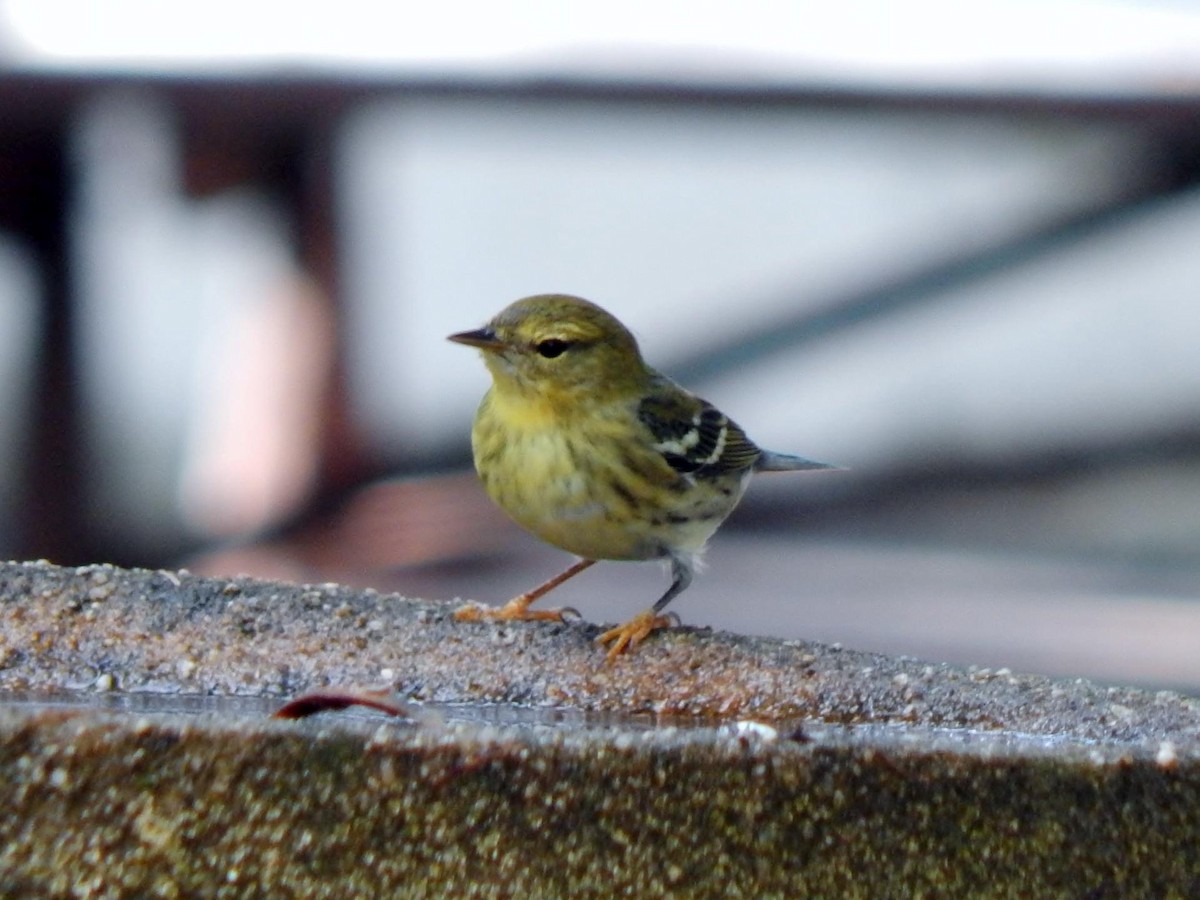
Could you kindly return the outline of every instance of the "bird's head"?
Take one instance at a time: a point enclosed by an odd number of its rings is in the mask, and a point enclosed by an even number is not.
[[[559,406],[567,405],[586,397],[590,403],[626,393],[644,383],[648,372],[633,335],[612,315],[589,301],[569,295],[551,294],[528,297],[514,302],[491,319],[483,328],[451,335],[451,341],[479,348],[491,373],[497,391]]]

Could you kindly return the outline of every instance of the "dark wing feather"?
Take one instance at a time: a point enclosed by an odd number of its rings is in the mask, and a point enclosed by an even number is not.
[[[740,427],[709,403],[671,384],[668,389],[648,395],[639,405],[638,417],[654,436],[654,447],[675,470],[681,474],[712,475],[745,470],[754,466],[762,451],[748,439]]]

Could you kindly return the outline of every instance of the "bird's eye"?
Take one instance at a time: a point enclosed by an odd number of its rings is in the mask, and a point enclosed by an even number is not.
[[[559,339],[547,339],[538,343],[535,348],[540,355],[549,359],[555,358],[559,356],[563,353],[571,346],[571,342]]]

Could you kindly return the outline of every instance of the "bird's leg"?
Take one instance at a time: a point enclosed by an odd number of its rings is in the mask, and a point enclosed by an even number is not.
[[[469,603],[455,611],[454,616],[460,621],[503,620],[562,620],[562,609],[529,611],[529,607],[542,596],[594,564],[596,560],[580,559],[561,573],[529,591],[515,597],[499,608],[486,607],[477,603]]]
[[[651,608],[639,613],[630,620],[601,634],[597,639],[597,643],[612,644],[606,656],[610,662],[627,650],[631,650],[654,631],[670,626],[672,622],[671,618],[661,614],[662,610],[680,593],[690,585],[693,574],[693,567],[691,559],[671,556],[673,581],[670,586]]]

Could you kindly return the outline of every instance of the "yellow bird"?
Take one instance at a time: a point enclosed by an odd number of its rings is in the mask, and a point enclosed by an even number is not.
[[[599,560],[670,560],[672,584],[654,605],[629,621],[600,635],[611,659],[671,622],[661,611],[690,584],[697,561],[709,538],[740,501],[752,472],[837,468],[798,457],[759,449],[725,414],[645,364],[633,335],[615,317],[593,303],[570,295],[546,294],[515,301],[480,329],[451,335],[448,340],[479,348],[494,381],[478,409],[471,436],[475,466],[489,496],[516,522],[541,539],[582,558],[561,574],[495,609],[472,603],[455,612],[458,619],[560,619],[562,610],[529,610],[537,599]]]

